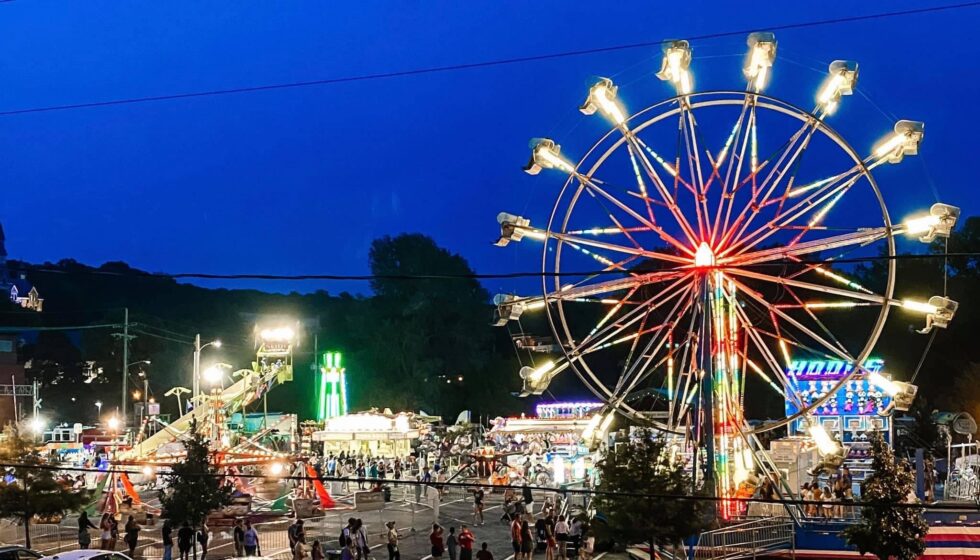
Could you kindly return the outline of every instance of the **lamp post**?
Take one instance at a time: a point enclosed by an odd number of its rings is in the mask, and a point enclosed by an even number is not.
[[[215,340],[201,345],[201,337],[199,333],[195,335],[195,347],[193,361],[192,397],[192,400],[196,399],[200,393],[200,365],[201,351],[208,346],[213,346],[216,348],[220,348],[222,344],[220,340]]]

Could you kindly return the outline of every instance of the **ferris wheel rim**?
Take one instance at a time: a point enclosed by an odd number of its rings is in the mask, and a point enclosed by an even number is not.
[[[639,117],[666,107],[630,129],[637,134],[655,124],[682,112],[719,106],[733,106],[747,103],[751,97],[756,107],[777,112],[805,123],[812,123],[815,131],[832,141],[860,170],[859,175],[867,181],[878,204],[886,232],[883,238],[889,256],[895,256],[895,244],[892,221],[881,191],[873,174],[861,156],[839,132],[813,113],[782,99],[759,93],[731,90],[715,90],[667,98],[630,115],[626,121],[632,123]],[[860,352],[849,358],[856,366],[820,397],[784,418],[753,428],[747,426],[746,434],[759,434],[780,428],[809,415],[811,411],[822,405],[857,375],[876,345],[889,315],[890,305],[883,304]],[[682,429],[671,429],[668,425],[648,417],[628,404],[601,381],[585,360],[572,356],[566,344],[561,344],[562,353],[579,380],[612,410],[671,434],[682,435]],[[548,272],[550,239],[560,212],[563,199],[570,188],[574,188],[561,222],[562,231],[566,230],[578,200],[586,186],[573,175],[569,176],[556,197],[547,225],[548,236],[543,244],[542,257],[542,272]],[[628,139],[623,135],[602,152],[598,149],[620,131],[617,127],[613,127],[591,145],[575,165],[578,170],[597,150],[601,153],[591,165],[585,175],[590,178],[613,153],[621,149]],[[562,299],[557,299],[554,312],[551,305],[545,306],[548,323],[557,340],[573,340]],[[888,301],[894,296],[896,264],[890,257],[887,261],[887,277],[882,295]],[[551,256],[557,273],[560,269],[561,255],[564,244],[560,238]],[[542,293],[548,299],[548,274],[542,274]],[[561,290],[561,275],[554,274],[555,290]]]

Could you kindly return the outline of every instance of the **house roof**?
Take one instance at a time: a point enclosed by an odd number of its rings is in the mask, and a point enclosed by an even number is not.
[[[11,281],[12,286],[14,286],[17,290],[17,292],[20,297],[24,297],[29,293],[33,286],[27,279],[23,278],[16,278]]]

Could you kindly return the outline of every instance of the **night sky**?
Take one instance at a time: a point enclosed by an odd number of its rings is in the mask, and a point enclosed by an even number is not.
[[[397,78],[190,99],[0,116],[0,213],[11,257],[34,262],[71,258],[93,265],[116,259],[153,272],[366,274],[368,246],[377,236],[419,230],[466,257],[479,273],[538,269],[540,245],[524,243],[503,250],[491,246],[500,209],[524,215],[544,226],[562,179],[557,173],[530,177],[521,172],[531,137],[550,135],[576,156],[609,126],[576,110],[597,75],[615,78],[626,106],[637,110],[672,95],[670,87],[654,78],[662,53],[651,47],[534,62]],[[0,4],[0,111],[358,75],[650,41],[922,6],[921,2],[736,3],[566,2],[138,2],[18,0]],[[769,93],[808,108],[831,59],[856,59],[861,65],[859,89],[830,120],[863,154],[901,118],[926,121],[926,138],[921,155],[877,175],[895,219],[940,200],[961,206],[968,215],[980,211],[975,169],[980,95],[980,7],[959,10],[778,32],[779,52]],[[741,70],[746,38],[741,36],[693,42],[696,89],[744,88]],[[222,283],[202,285],[257,286],[272,290],[368,291],[367,283]],[[493,293],[515,285],[497,280],[484,283]]]

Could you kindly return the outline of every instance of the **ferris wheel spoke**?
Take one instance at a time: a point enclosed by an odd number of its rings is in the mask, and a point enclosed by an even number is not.
[[[779,365],[778,360],[763,339],[758,330],[742,307],[736,303],[735,306],[737,319],[742,325],[747,335],[748,340],[756,347],[766,366],[770,369],[770,373],[779,383],[781,389],[777,388],[770,377],[766,375],[762,368],[749,357],[746,351],[744,356],[751,370],[756,373],[782,394],[784,398],[798,398],[794,391],[790,388],[783,369]]]
[[[742,253],[729,257],[720,257],[717,262],[722,265],[728,265],[745,266],[778,260],[798,258],[810,254],[852,246],[864,246],[886,238],[892,233],[892,229],[885,227],[877,227],[875,228],[860,228],[858,231],[799,243],[791,246],[777,247],[749,253]]]
[[[548,292],[543,299],[549,302],[587,298],[647,285],[651,285],[688,276],[691,271],[681,270],[666,270],[634,275],[628,277],[609,280],[592,284],[587,284]]]
[[[839,359],[846,361],[854,362],[853,358],[847,351],[842,351],[809,328],[769,302],[760,294],[748,286],[736,279],[732,278],[732,281],[737,285],[739,290],[745,293],[751,298],[764,307],[788,323],[824,348]]]
[[[720,233],[723,235],[730,217],[732,201],[734,194],[729,192],[729,186],[734,167],[735,156],[728,157],[733,145],[738,146],[742,134],[743,126],[749,107],[753,105],[748,95],[743,104],[741,112],[717,157],[712,162],[713,174],[709,181],[717,177],[721,185],[721,193],[720,193],[711,235],[712,246]],[[720,168],[726,165],[725,178],[720,177]],[[725,225],[720,229],[723,214],[725,218]],[[728,213],[723,212],[728,205]]]
[[[707,232],[711,230],[708,220],[707,207],[705,203],[705,182],[702,171],[696,135],[696,127],[693,116],[686,101],[682,105],[679,115],[679,143],[683,144],[686,161],[693,186],[692,192],[694,209],[698,226],[699,239],[703,240],[707,238]],[[679,160],[681,156],[678,152],[678,160],[675,164],[679,172],[681,163]]]
[[[653,164],[647,155],[654,157],[663,168],[677,181],[681,182],[689,189],[694,189],[679,177],[679,171],[675,169],[651,149],[635,134],[629,134],[626,138],[634,150],[636,156],[648,178],[653,182],[665,205],[688,240],[692,245],[696,246],[695,233],[687,219],[680,210],[674,197],[666,186]]]
[[[586,188],[590,195],[598,194],[635,219],[646,227],[655,232],[665,241],[674,247],[683,252],[693,255],[693,253],[689,247],[683,244],[664,230],[653,221],[649,220],[599,186],[602,181],[591,180]],[[639,248],[639,245],[617,219],[600,203],[603,209],[622,234],[626,236]]]
[[[754,183],[750,199],[743,207],[730,227],[726,227],[725,234],[722,238],[722,245],[736,245],[739,240],[765,205],[772,193],[790,170],[795,168],[800,158],[805,151],[816,128],[811,122],[805,122],[788,140],[759,166],[753,163],[753,169],[750,178],[754,182],[759,172],[764,168],[769,168],[768,173],[760,185]],[[791,185],[796,171],[787,183]],[[753,136],[753,146],[755,141]]]
[[[749,278],[784,286],[790,286],[831,295],[834,295],[879,305],[884,305],[889,302],[886,297],[875,294],[870,294],[861,291],[851,290],[820,284],[813,283],[791,278],[772,275],[744,269],[730,268],[724,268],[725,275]]]
[[[568,350],[568,355],[576,358],[581,356],[608,348],[631,340],[637,333],[619,336],[625,331],[641,320],[650,313],[666,304],[673,299],[683,295],[690,287],[686,286],[676,289],[682,282],[675,282],[654,296],[648,299],[625,314],[619,319],[590,334],[579,344]]]
[[[690,259],[667,253],[646,250],[641,248],[625,246],[582,236],[543,230],[535,228],[526,227],[521,229],[532,232],[541,238],[549,238],[575,245],[592,247],[629,255],[648,258],[680,264],[690,264]]]
[[[624,367],[624,371],[617,383],[617,392],[619,392],[626,383],[626,379],[632,379],[622,394],[629,394],[637,384],[651,373],[649,366],[668,340],[676,327],[678,322],[687,312],[693,303],[692,297],[680,297],[661,324],[662,328],[652,336],[641,353],[641,358],[631,365],[628,359]],[[689,286],[685,292],[685,296],[690,296],[693,291],[693,286]],[[652,347],[656,341],[656,348]],[[643,366],[639,365],[643,362]]]
[[[767,222],[748,234],[739,237],[738,241],[729,245],[719,256],[723,257],[729,254],[742,254],[757,246],[770,236],[790,226],[797,220],[804,217],[812,211],[817,212],[809,223],[810,228],[818,224],[849,190],[852,186],[865,176],[862,166],[855,166],[850,170],[835,176],[788,209],[783,210]]]
[[[813,312],[814,309],[841,308],[851,308],[859,306],[871,306],[876,304],[869,302],[854,302],[850,301],[830,302],[825,302],[815,305],[810,302],[805,302],[800,298],[792,287],[784,285],[786,291],[796,302],[797,309],[802,309],[819,328],[830,341],[837,345],[838,348],[846,352],[846,348],[840,341]],[[775,306],[786,310],[787,306],[776,305]]]

